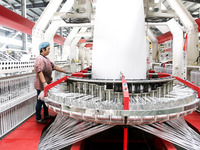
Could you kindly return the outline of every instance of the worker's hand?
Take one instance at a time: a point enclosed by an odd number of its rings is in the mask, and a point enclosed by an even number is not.
[[[43,88],[44,87],[48,85],[45,81],[43,84]]]
[[[64,71],[66,72],[63,73],[67,74],[71,74],[71,72]]]
[[[44,91],[41,91],[38,97],[38,99],[43,101],[44,99]]]

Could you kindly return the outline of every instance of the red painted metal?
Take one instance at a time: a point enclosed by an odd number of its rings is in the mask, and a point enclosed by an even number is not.
[[[0,25],[16,30],[27,34],[32,35],[32,28],[34,27],[35,23],[10,10],[6,8],[1,5],[0,6]],[[55,35],[54,38],[54,42],[58,44],[64,45],[65,38],[58,35]]]
[[[165,68],[165,65],[170,63],[168,62],[170,61],[168,61],[164,63],[160,66],[164,66],[162,67]]]
[[[183,51],[185,51],[187,47],[187,40],[188,34],[186,34],[184,45]]]
[[[165,148],[165,150],[176,150],[176,149],[172,143],[167,141],[163,139],[161,139],[161,141],[163,145]]]
[[[193,129],[199,134],[200,134],[200,122],[199,124],[200,120],[200,114],[197,112],[193,112],[193,113],[186,116],[184,118],[187,122],[189,126]]]
[[[86,43],[86,40],[84,39],[80,39],[78,43]]]
[[[155,150],[177,150],[173,144],[172,143],[165,140],[157,137],[155,135],[154,140]]]
[[[66,81],[69,76],[66,76],[62,78],[46,86],[45,85],[44,92],[44,97],[48,96],[47,95],[47,91],[49,90],[60,83],[64,81]]]
[[[168,52],[172,51],[172,49],[170,48],[168,48],[163,51]]]
[[[156,71],[152,72],[154,71],[150,71],[149,74],[149,78],[153,78],[151,77],[155,76],[159,78],[164,78],[172,76],[171,75],[167,73],[153,73]]]
[[[164,78],[172,76],[168,73],[157,73],[159,79],[160,78]]]
[[[177,76],[173,77],[177,79],[176,80],[180,81],[182,83],[191,88],[197,92],[198,92],[198,98],[200,98],[200,87],[197,86],[179,77],[175,77]]]
[[[124,110],[129,110],[129,95],[127,82],[123,74],[121,75],[122,81],[122,88],[124,100]],[[123,150],[127,150],[128,136],[128,128],[124,128],[124,137],[123,146]]]
[[[61,45],[64,45],[64,43],[66,39],[65,38],[61,36],[56,34],[54,37],[54,42]]]
[[[9,28],[26,33],[30,35],[32,35],[32,29],[35,24],[35,23],[25,18],[10,10],[6,8],[1,5],[0,6],[0,24]]]
[[[85,141],[80,141],[78,142],[73,144],[70,150],[83,150],[84,149]]]
[[[91,66],[86,68],[83,70],[87,70],[90,69]]]
[[[199,18],[195,20],[198,25],[198,30],[200,33],[200,18]]]
[[[66,76],[48,85],[44,88],[44,97],[48,96],[47,95],[47,91],[55,86],[60,83],[67,80],[70,76]],[[71,77],[77,77],[84,78],[88,75],[84,74],[88,72],[86,71],[90,68],[89,67],[84,70],[79,71],[81,72],[76,72],[71,75]]]
[[[82,70],[79,72],[86,73],[89,71],[87,70]]]
[[[158,41],[159,45],[160,44],[172,39],[173,37],[172,33],[170,31],[157,37]]]
[[[149,70],[149,73],[155,73],[155,70]],[[152,78],[152,75],[149,75],[149,78]]]
[[[123,150],[127,150],[128,136],[128,128],[124,128],[124,139]]]
[[[86,48],[90,48],[93,47],[93,44],[86,44],[85,46]]]
[[[76,72],[74,73],[70,76],[77,77],[84,78],[88,75],[84,75],[84,73],[82,72]]]
[[[122,86],[124,101],[124,110],[129,110],[129,97],[128,86],[126,80],[122,74]]]
[[[41,134],[44,128],[47,124],[40,124],[36,123],[36,115],[34,115],[30,118],[20,126],[18,127],[13,131],[7,135],[6,136],[6,137],[0,140],[0,150],[36,150],[38,149],[39,141],[40,143]],[[51,114],[53,116],[57,114],[51,110],[49,110],[50,116]],[[50,122],[50,120],[46,120],[49,122]],[[42,112],[41,114],[43,114]]]

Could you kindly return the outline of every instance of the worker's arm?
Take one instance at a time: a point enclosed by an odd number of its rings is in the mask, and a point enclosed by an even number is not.
[[[55,70],[61,72],[68,74],[70,74],[70,73],[62,69],[57,66],[56,66]]]
[[[47,86],[48,85],[46,81],[43,73],[41,72],[38,73],[38,74],[41,81],[43,85],[43,87]],[[44,99],[44,91],[41,91],[39,95],[38,94],[38,99],[43,101]]]
[[[43,72],[40,72],[38,73],[40,80],[43,84],[43,86],[45,82],[46,84],[46,82]]]

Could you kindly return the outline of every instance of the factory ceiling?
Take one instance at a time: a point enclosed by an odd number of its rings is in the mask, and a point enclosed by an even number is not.
[[[20,15],[22,15],[21,9],[21,5],[23,1],[27,2],[26,3],[26,18],[34,22],[36,22],[42,13],[44,9],[48,4],[50,0],[1,0],[0,2],[0,6],[1,5],[15,12]],[[195,19],[200,17],[200,0],[182,0],[183,3],[188,10]],[[71,29],[69,28],[62,28],[62,33],[63,32],[62,36],[67,37]],[[7,28],[0,26],[0,32],[4,32],[6,33],[10,31],[10,32],[14,32],[11,30],[10,30]],[[164,5],[167,9],[170,9],[170,7],[167,2],[167,0],[162,0],[162,1]],[[62,4],[66,2],[68,0],[63,0]],[[61,28],[59,31],[58,29],[58,35],[61,31]],[[163,21],[167,21],[165,20],[160,20]],[[62,6],[61,4],[61,6],[60,9]]]

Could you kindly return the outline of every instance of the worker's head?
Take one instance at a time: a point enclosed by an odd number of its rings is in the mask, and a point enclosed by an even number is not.
[[[50,43],[48,42],[42,42],[39,46],[39,50],[40,54],[47,55],[49,54],[50,50]]]

